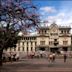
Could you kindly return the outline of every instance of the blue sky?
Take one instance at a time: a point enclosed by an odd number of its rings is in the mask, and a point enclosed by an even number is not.
[[[70,0],[33,0],[33,3],[38,7],[38,11],[40,14],[42,22],[43,21],[47,21],[50,23],[46,23],[46,25],[50,25],[51,23],[55,21],[58,25],[67,26],[71,26],[72,27],[71,23],[72,25],[72,1]]]

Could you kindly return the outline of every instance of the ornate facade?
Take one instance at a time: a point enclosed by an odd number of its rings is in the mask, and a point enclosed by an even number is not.
[[[71,33],[70,32],[71,28],[67,26],[59,26],[55,24],[51,24],[50,26],[46,27],[40,27],[37,34],[36,34],[32,36],[30,35],[26,35],[22,36],[21,40],[19,42],[18,40],[17,47],[11,50],[9,48],[8,51],[21,52],[25,54],[27,54],[31,52],[35,52],[39,50],[41,51],[56,52],[63,50],[65,51],[69,51],[71,48]]]

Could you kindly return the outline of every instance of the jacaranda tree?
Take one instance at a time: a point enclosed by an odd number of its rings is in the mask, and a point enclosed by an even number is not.
[[[11,47],[9,48],[15,47],[17,42],[19,38],[18,35],[19,31],[23,31],[24,34],[25,32],[25,35],[28,31],[33,30],[38,28],[39,23],[40,19],[39,21],[39,16],[37,12],[37,9],[33,4],[31,0],[1,0],[0,5],[0,67],[2,64],[2,58],[3,50],[8,48]]]

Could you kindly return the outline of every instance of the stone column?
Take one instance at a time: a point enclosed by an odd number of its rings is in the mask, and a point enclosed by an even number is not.
[[[25,54],[27,54],[27,46],[25,41],[25,47],[24,45],[25,49],[24,50]]]
[[[22,47],[23,49],[23,44],[21,40],[20,45],[20,52],[24,51],[23,50]]]
[[[31,42],[29,42],[28,45],[28,51],[30,54],[31,50]]]
[[[35,52],[35,42],[33,42],[33,52]]]

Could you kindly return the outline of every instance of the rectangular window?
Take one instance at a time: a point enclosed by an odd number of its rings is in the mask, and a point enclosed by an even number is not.
[[[47,31],[45,29],[45,35]]]
[[[53,41],[49,41],[49,45],[53,45]]]
[[[41,46],[42,45],[45,45],[45,41],[40,41]]]
[[[63,34],[63,30],[61,30],[62,35]]]
[[[27,41],[27,45],[28,47],[28,43]]]
[[[34,40],[36,40],[36,37],[34,37]]]
[[[31,41],[31,36],[30,39]]]
[[[31,47],[33,44],[33,42],[31,42]]]
[[[18,47],[18,51],[20,51],[20,47]]]
[[[24,39],[25,41],[25,36]]]
[[[26,39],[27,41],[27,36]]]
[[[28,48],[27,46],[27,50],[28,52]]]
[[[64,30],[64,34],[66,34],[66,30]]]
[[[24,48],[23,46],[23,50],[24,52]]]
[[[69,30],[67,32],[69,35]]]
[[[31,52],[33,49],[33,47],[31,47]]]
[[[68,44],[68,41],[63,41],[63,44],[66,45]]]
[[[24,47],[24,43],[23,41],[23,45]]]
[[[22,39],[23,41],[23,36]]]

